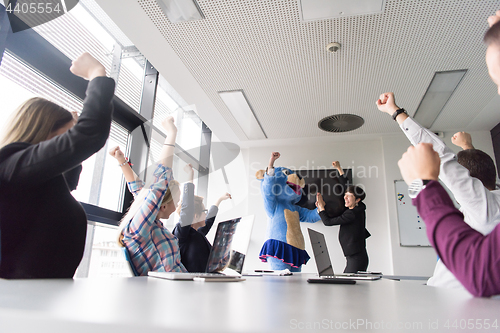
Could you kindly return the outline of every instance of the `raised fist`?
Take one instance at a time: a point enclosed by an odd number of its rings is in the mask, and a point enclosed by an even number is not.
[[[72,66],[70,67],[70,71],[77,76],[78,76],[90,81],[96,77],[101,76],[106,76],[106,72],[104,66],[100,62],[87,52],[85,52],[72,62]]]

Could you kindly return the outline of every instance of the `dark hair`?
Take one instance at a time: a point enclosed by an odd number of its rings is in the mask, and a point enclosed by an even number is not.
[[[486,32],[483,39],[484,43],[488,46],[492,44],[495,44],[500,46],[500,21],[499,21],[489,28]]]
[[[365,200],[363,199],[367,196],[366,195],[364,191],[361,187],[353,185],[352,185],[348,187],[345,192],[353,194],[356,199],[360,199],[360,201]]]
[[[496,186],[496,168],[494,163],[492,159],[489,155],[482,151],[477,149],[469,149],[461,151],[457,154],[457,159],[458,163],[468,169],[471,177],[474,177],[480,180],[486,188],[490,190],[494,190]]]

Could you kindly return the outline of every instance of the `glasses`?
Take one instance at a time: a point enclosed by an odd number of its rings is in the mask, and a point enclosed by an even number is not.
[[[207,211],[209,210],[206,209],[202,210],[202,212],[203,213],[207,214],[209,212]]]

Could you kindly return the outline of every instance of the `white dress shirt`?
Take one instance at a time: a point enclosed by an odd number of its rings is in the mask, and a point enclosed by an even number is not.
[[[432,143],[435,151],[439,154],[441,161],[439,178],[453,194],[457,202],[461,205],[460,210],[464,215],[465,222],[478,231],[485,235],[490,233],[500,221],[500,190],[489,191],[482,183],[479,179],[470,176],[469,171],[457,162],[457,158],[454,152],[449,148],[432,132],[424,128],[409,116],[400,126],[403,131],[413,145],[420,143]],[[450,288],[464,288],[461,284],[439,259],[438,260],[432,277],[428,280],[427,284],[431,286]]]

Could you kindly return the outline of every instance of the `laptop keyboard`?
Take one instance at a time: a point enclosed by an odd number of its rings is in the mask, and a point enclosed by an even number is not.
[[[355,277],[355,275],[332,275],[328,276],[321,276],[321,278],[332,279],[348,279],[352,277]]]
[[[225,275],[220,273],[215,273],[197,272],[187,272],[189,273],[184,273],[182,274],[189,275],[190,275],[198,277],[216,277],[220,276],[225,277]]]

